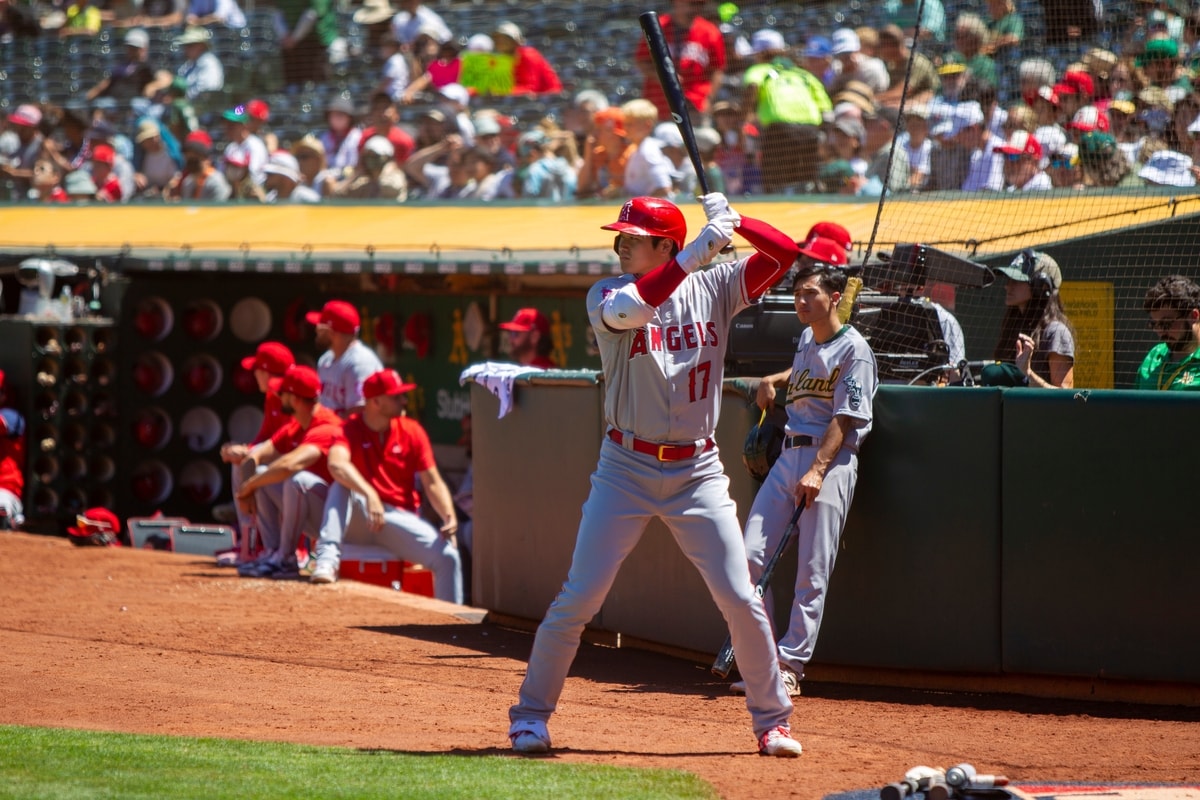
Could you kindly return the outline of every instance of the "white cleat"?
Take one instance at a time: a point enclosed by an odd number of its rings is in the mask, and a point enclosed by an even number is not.
[[[525,755],[539,755],[548,753],[551,746],[551,739],[545,722],[538,720],[523,720],[512,723],[508,733],[513,751]]]
[[[759,754],[767,756],[792,758],[800,756],[802,751],[801,744],[791,737],[790,730],[782,726],[777,726],[764,733],[759,740]]]

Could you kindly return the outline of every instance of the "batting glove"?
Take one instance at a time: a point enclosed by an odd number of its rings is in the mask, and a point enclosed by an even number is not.
[[[699,198],[705,210],[706,218],[711,221],[720,216],[728,215],[732,217],[735,229],[740,223],[740,216],[729,205],[727,197],[723,193],[716,192],[704,195]]]
[[[683,248],[676,257],[676,261],[686,272],[690,273],[707,264],[727,245],[731,242],[735,227],[735,215],[727,213],[710,220],[695,239]]]

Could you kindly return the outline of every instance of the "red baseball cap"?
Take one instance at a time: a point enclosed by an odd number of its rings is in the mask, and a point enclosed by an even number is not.
[[[243,358],[241,362],[243,369],[250,371],[262,369],[274,376],[283,376],[295,362],[294,356],[290,349],[281,343],[272,341],[267,341],[259,345],[254,355]]]
[[[337,332],[352,335],[357,334],[361,321],[358,311],[352,304],[339,300],[331,300],[324,305],[321,311],[314,311],[306,313],[305,318],[308,323],[314,325],[326,325]]]
[[[1043,149],[1039,141],[1031,134],[1024,130],[1015,130],[1007,143],[993,148],[993,152],[1015,155],[1027,155],[1040,159],[1043,155]]]
[[[1062,83],[1075,87],[1078,92],[1088,95],[1090,97],[1094,95],[1095,91],[1093,78],[1087,72],[1077,71],[1067,71],[1062,78]]]
[[[512,320],[498,325],[501,329],[510,331],[527,332],[536,329],[544,335],[548,334],[550,330],[550,324],[548,318],[536,308],[522,308],[516,312]]]
[[[121,530],[121,522],[115,513],[105,507],[94,507],[86,510],[76,517],[76,526],[66,528],[70,534],[76,536],[88,536],[98,533],[108,533],[118,537]]]
[[[399,395],[411,391],[416,388],[416,384],[406,383],[394,369],[386,369],[375,372],[363,381],[362,391],[363,397],[368,399],[391,395]]]
[[[270,110],[269,106],[266,102],[259,99],[252,99],[246,105],[246,113],[252,118],[263,121],[268,121],[270,117]]]
[[[799,247],[804,247],[815,238],[819,237],[829,239],[839,243],[848,251],[852,248],[853,241],[850,232],[843,226],[837,223],[829,221],[822,221],[812,225],[805,238],[805,242],[798,242]]]
[[[316,371],[308,367],[297,365],[290,366],[282,377],[272,378],[269,382],[269,388],[272,393],[280,395],[286,392],[303,399],[314,400],[319,396],[322,386],[320,379]]]
[[[800,255],[808,256],[816,261],[833,266],[845,266],[849,261],[846,249],[841,243],[830,238],[818,236],[813,238],[799,250]]]
[[[91,160],[101,163],[111,165],[115,163],[115,152],[113,146],[106,144],[98,144],[92,149]]]
[[[183,149],[197,149],[207,155],[212,152],[213,142],[211,136],[206,132],[202,130],[197,130],[187,134],[184,141]]]

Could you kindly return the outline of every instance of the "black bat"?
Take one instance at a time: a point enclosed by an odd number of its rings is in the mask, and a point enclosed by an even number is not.
[[[654,64],[674,122],[678,128],[685,144],[685,148],[696,173],[702,194],[709,194],[710,190],[688,112],[688,105],[656,12],[649,11],[639,14],[639,21],[644,33],[652,60]]]
[[[799,518],[804,508],[804,501],[800,500],[791,518],[780,542],[772,556],[765,564],[763,573],[755,585],[755,593],[760,599],[764,594],[766,589],[769,585],[776,567],[784,552],[794,537]],[[712,673],[722,678],[728,677],[735,660],[735,656],[731,638],[727,637],[711,668]]]

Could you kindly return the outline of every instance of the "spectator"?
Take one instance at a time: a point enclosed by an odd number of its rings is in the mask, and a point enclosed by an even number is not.
[[[1144,185],[1129,161],[1117,146],[1114,138],[1109,134],[1098,132],[1083,134],[1078,143],[1082,185],[1086,187],[1132,187]]]
[[[262,202],[264,195],[260,184],[256,183],[251,175],[249,167],[249,156],[243,152],[225,153],[221,158],[222,166],[222,172],[230,187],[230,200],[251,200]]]
[[[722,170],[716,159],[716,152],[722,143],[720,134],[713,127],[704,126],[694,129],[694,135],[709,189],[713,192],[726,193],[726,187]]]
[[[1056,150],[1051,151],[1046,171],[1050,178],[1054,188],[1066,188],[1079,189],[1083,188],[1078,146],[1072,143],[1064,143]]]
[[[1197,185],[1197,180],[1193,170],[1193,163],[1190,156],[1168,149],[1162,149],[1150,156],[1143,167],[1136,174],[1150,186],[1192,187]]]
[[[304,318],[314,327],[317,347],[329,348],[319,357],[317,367],[322,387],[320,396],[322,405],[344,419],[361,410],[363,405],[362,386],[364,380],[382,368],[378,355],[358,338],[361,320],[357,309],[350,303],[340,300],[331,300],[325,303],[321,311],[309,311]]]
[[[576,182],[575,172],[565,160],[551,152],[546,134],[538,129],[522,134],[518,142],[518,165],[514,181],[519,187],[519,196],[525,198],[540,198],[556,201],[573,200],[575,196]],[[658,151],[662,154],[661,143]],[[663,158],[670,164],[664,153]]]
[[[253,473],[253,469],[247,470],[242,468],[254,447],[268,440],[289,421],[289,416],[283,413],[281,397],[270,390],[270,381],[275,378],[281,378],[295,362],[294,353],[285,345],[276,341],[265,341],[257,346],[254,354],[244,357],[240,362],[241,369],[251,373],[258,389],[264,396],[263,415],[259,430],[249,443],[228,442],[222,445],[219,452],[221,461],[231,465],[231,492],[236,496],[246,478]],[[253,515],[235,505],[232,509],[214,509],[214,517],[223,517],[226,521],[229,511],[233,511],[242,537],[249,536],[254,523]]]
[[[841,194],[855,196],[862,191],[866,183],[866,178],[854,168],[850,161],[843,159],[837,159],[821,166],[818,174],[817,189],[818,193]]]
[[[245,107],[240,105],[222,113],[225,137],[227,144],[222,155],[227,161],[232,160],[239,164],[246,163],[251,179],[257,186],[263,183],[263,171],[269,156],[266,146],[260,138],[251,132],[248,125],[249,117]]]
[[[300,176],[300,185],[309,188],[322,197],[327,196],[331,183],[335,179],[327,166],[324,146],[319,139],[311,134],[307,134],[294,144],[291,151],[298,163]]]
[[[682,198],[690,198],[696,196],[697,180],[696,173],[687,154],[682,134],[674,122],[661,122],[656,127],[652,135],[661,143],[663,155],[671,162],[673,168],[672,177],[674,188],[673,194]]]
[[[975,148],[968,143],[968,138],[972,143],[979,142],[982,130],[982,113],[977,103],[958,103],[952,108],[949,118],[939,122],[931,129],[930,135],[936,142],[931,153],[931,168],[928,189],[936,191],[961,190],[971,167],[971,157]],[[968,134],[964,134],[970,129],[974,129]]]
[[[1006,279],[1005,313],[1001,326],[1001,335],[993,357],[1004,365],[985,367],[981,374],[981,381],[990,385],[1025,385],[1044,388],[1074,388],[1075,337],[1073,328],[1064,311],[1059,293],[1062,282],[1062,273],[1056,261],[1047,254],[1031,250],[1023,250],[1008,267],[997,268],[997,274]]]
[[[608,198],[623,196],[624,171],[630,156],[622,111],[618,108],[605,108],[594,112],[594,124],[584,143],[583,162],[577,177],[577,195],[581,198],[599,197]],[[500,132],[497,124],[496,133]]]
[[[502,137],[504,130],[499,114],[489,111],[476,113],[473,123],[475,129],[477,146],[491,157],[499,170],[514,168],[516,161],[513,152],[505,146]]]
[[[1162,340],[1147,353],[1139,368],[1134,383],[1134,389],[1166,391],[1200,391],[1200,358],[1196,357],[1200,349],[1200,286],[1182,275],[1172,275],[1161,278],[1146,294],[1143,307],[1149,317],[1149,327]]]
[[[26,429],[24,416],[13,405],[5,373],[0,370],[0,530],[18,530],[24,525],[23,503],[24,475],[26,455]]]
[[[659,110],[646,98],[638,98],[625,103],[621,108],[624,119],[627,140],[634,150],[627,162],[624,178],[624,190],[627,196],[638,196],[669,197],[674,190],[673,165],[662,152],[661,143],[651,135],[659,120]]]
[[[882,27],[879,32],[879,56],[888,71],[889,85],[885,91],[877,93],[876,100],[882,105],[899,105],[905,86],[906,74],[908,79],[905,103],[927,103],[941,87],[936,68],[926,55],[908,47],[903,33],[899,27],[893,24]]]
[[[329,449],[341,435],[342,419],[320,403],[321,382],[316,372],[308,367],[292,365],[282,377],[269,379],[269,390],[279,396],[282,413],[291,418],[268,439],[251,448],[245,459],[244,478],[234,497],[240,510],[255,517],[264,546],[263,554],[255,560],[238,566],[238,575],[286,580],[299,578],[296,548],[304,532],[314,537],[320,532],[324,503],[332,480],[327,461]]]
[[[447,122],[447,127],[450,132],[457,132],[462,138],[467,147],[473,147],[475,135],[474,126],[468,110],[470,99],[469,91],[459,83],[451,83],[440,87],[438,91],[439,105],[445,115]]]
[[[904,109],[904,131],[898,143],[905,155],[909,166],[908,182],[910,190],[919,191],[926,187],[930,174],[933,143],[929,136],[929,113],[928,106],[918,103],[906,105]]]
[[[802,52],[801,66],[807,71],[820,79],[827,92],[837,79],[838,73],[834,66],[833,45],[829,38],[821,35],[815,35],[808,39]]]
[[[428,146],[418,150],[402,165],[414,198],[433,199],[445,199],[458,197],[460,193],[466,191],[470,178],[465,161],[465,155],[468,149],[461,136],[455,132]]]
[[[985,125],[989,132],[1003,139],[1003,129],[1007,116],[1006,112],[999,103],[996,89],[994,85],[970,76],[963,88],[959,99],[966,101],[973,101],[978,102],[984,115]]]
[[[209,49],[212,34],[207,29],[193,26],[188,28],[174,40],[176,45],[183,49],[185,61],[177,70],[177,75],[185,80],[186,84],[185,94],[188,101],[194,104],[206,99],[209,94],[220,92],[224,86],[224,69],[219,59]],[[171,85],[172,77],[169,73],[159,73],[151,91],[155,91]]]
[[[1142,54],[1136,63],[1141,70],[1148,86],[1154,86],[1166,89],[1174,87],[1179,77],[1177,73],[1179,62],[1178,45],[1175,40],[1168,38],[1159,38],[1146,41]],[[1172,101],[1179,98],[1171,97]]]
[[[30,198],[47,203],[56,203],[67,202],[69,199],[62,185],[63,173],[58,163],[51,158],[43,157],[36,161],[32,170]]]
[[[286,2],[277,7],[281,16],[282,32],[279,43],[282,53],[283,80],[285,87],[300,87],[309,83],[323,85],[330,62],[339,59],[338,42],[345,43],[340,37],[336,9],[333,0],[310,0],[308,4],[297,2]]]
[[[152,119],[146,118],[139,123],[138,131],[135,137],[134,179],[137,196],[146,197],[161,197],[168,186],[178,181],[182,163],[182,155],[178,143],[172,138],[169,144],[164,140],[164,134],[160,129],[159,123]]]
[[[439,44],[435,57],[424,66],[424,70],[410,80],[412,65],[406,62],[404,78],[408,85],[403,87],[398,102],[409,104],[432,92],[440,92],[443,87],[458,83],[461,72],[462,61],[460,55],[460,49],[456,41],[450,40]],[[400,67],[396,64],[396,72],[399,73]],[[490,37],[484,37],[488,38],[490,50]]]
[[[419,0],[398,0],[399,11],[392,20],[391,27],[395,39],[403,45],[411,45],[417,38],[422,29],[426,30],[434,41],[438,43],[449,41],[453,38],[453,34],[441,16]]]
[[[230,199],[232,192],[231,187],[224,174],[215,168],[211,160],[213,145],[211,138],[206,132],[198,130],[187,135],[183,144],[184,162],[183,176],[178,191],[171,193],[172,197],[186,201],[224,201]]]
[[[864,117],[865,137],[863,151],[868,161],[864,175],[868,182],[863,193],[869,196],[879,196],[886,191],[890,193],[903,192],[909,189],[910,167],[904,147],[892,148],[892,142],[901,125],[899,108],[879,106],[873,113]]]
[[[385,36],[399,42],[392,30],[392,21],[398,12],[387,0],[364,0],[360,6],[353,12],[352,19],[365,33],[366,37],[365,48],[367,52],[377,52]]]
[[[188,134],[200,130],[200,124],[195,108],[187,97],[187,80],[179,76],[172,77],[167,72],[168,84],[158,89],[147,89],[153,93],[153,104],[147,114],[159,119],[178,141],[182,141]]]
[[[990,56],[1003,58],[1013,54],[1019,54],[1021,44],[1024,39],[1024,19],[1016,7],[1014,0],[987,0],[987,10],[991,21],[988,27],[988,36],[982,52]]]
[[[1002,136],[1008,139],[1015,131],[1022,130],[1033,134],[1037,129],[1037,119],[1031,107],[1018,102],[1007,109],[1004,125],[1002,127]]]
[[[319,138],[325,153],[329,170],[340,179],[352,172],[358,161],[362,132],[355,124],[356,111],[352,101],[342,96],[335,96],[325,107],[326,130],[321,133]],[[371,96],[376,97],[378,92]]]
[[[1054,188],[1051,179],[1043,170],[1043,151],[1041,145],[1033,135],[1025,131],[1016,131],[1008,141],[994,148],[995,152],[1003,156],[1003,169],[1004,187],[1009,191],[1024,191],[1047,190]]]
[[[85,169],[79,169],[66,174],[63,180],[63,187],[69,201],[74,202],[90,202],[96,200],[97,187],[90,174]]]
[[[401,49],[400,44],[389,32],[383,35],[378,44],[378,57],[381,64],[379,79],[373,92],[386,94],[395,102],[411,102],[412,98],[406,90],[410,87],[411,80],[409,63]]]
[[[367,126],[359,135],[359,158],[362,153],[366,142],[375,135],[385,139],[392,145],[394,158],[397,165],[403,165],[415,150],[441,140],[445,134],[445,115],[437,109],[431,109],[422,118],[435,120],[440,127],[438,134],[425,142],[419,130],[416,141],[399,124],[399,113],[394,103],[386,93],[374,92],[370,98],[368,110]]]
[[[112,69],[109,75],[103,78],[86,92],[86,99],[90,101],[98,97],[109,97],[119,102],[126,103],[135,98],[144,97],[147,87],[154,83],[156,72],[148,62],[149,44],[149,36],[146,31],[140,28],[131,28],[124,36],[124,59]]]
[[[570,104],[563,111],[563,127],[573,134],[577,150],[581,153],[585,152],[585,144],[587,139],[594,131],[595,124],[594,115],[599,111],[610,108],[610,104],[604,93],[594,89],[586,89],[577,93]]]
[[[204,26],[221,25],[232,30],[240,30],[246,27],[247,23],[246,17],[236,0],[189,0],[188,8],[186,14],[186,23],[190,26]]]
[[[694,124],[700,124],[701,118],[709,115],[716,95],[723,82],[726,63],[724,39],[718,27],[699,14],[705,4],[689,0],[671,0],[671,13],[659,15],[659,20],[669,47]],[[646,43],[644,39],[639,42],[635,55],[635,63],[644,78],[642,96],[654,105],[661,120],[670,120],[670,112]]]
[[[137,6],[137,14],[113,24],[122,25],[136,25],[147,28],[174,28],[183,23],[188,0],[143,0]]]
[[[1082,63],[1085,71],[1092,77],[1094,85],[1094,100],[1103,101],[1114,99],[1110,80],[1112,72],[1118,62],[1118,57],[1112,52],[1099,48],[1092,48],[1083,56]]]
[[[17,137],[17,150],[6,159],[0,160],[0,175],[13,180],[14,190],[13,200],[22,200],[26,198],[31,185],[32,171],[35,162],[42,154],[45,138],[39,129],[43,118],[42,110],[33,104],[22,104],[7,115],[8,129]]]
[[[1045,22],[1044,41],[1051,46],[1077,48],[1095,40],[1099,31],[1100,21],[1103,17],[1103,3],[1098,3],[1093,0],[1042,0],[1043,14]]]
[[[940,43],[945,42],[945,12],[941,0],[884,0],[883,9],[886,21],[901,28],[909,41],[930,40]],[[918,19],[918,9],[921,15]]]
[[[733,196],[759,193],[762,189],[761,173],[756,156],[756,143],[750,132],[756,130],[745,121],[740,105],[722,100],[713,106],[713,126],[721,140],[714,154],[714,160],[721,170],[727,194]]]
[[[743,90],[742,107],[747,110],[746,123],[755,125],[760,132],[761,162],[764,192],[775,194],[790,191],[804,192],[811,187],[819,167],[820,129],[824,113],[832,111],[832,103],[823,85],[813,74],[796,66],[786,55],[787,47],[783,36],[775,30],[764,29],[753,33],[751,43],[756,63],[747,69],[742,79]]]
[[[96,199],[105,202],[118,203],[128,199],[124,192],[119,179],[114,168],[117,156],[113,147],[105,142],[94,146],[91,151],[90,171],[93,181],[97,187],[96,193]]]
[[[868,56],[861,51],[861,44],[858,34],[851,28],[842,28],[834,31],[832,38],[832,53],[840,68],[838,77],[835,81],[831,91],[836,94],[852,81],[859,81],[870,87],[873,93],[881,93],[889,88],[890,80],[887,68],[881,59]]]
[[[1028,58],[1021,61],[1018,65],[1018,85],[1022,102],[1033,108],[1042,88],[1049,89],[1057,82],[1057,73],[1053,64],[1044,58]]]
[[[996,65],[992,58],[984,53],[987,43],[988,31],[986,23],[976,14],[963,12],[955,23],[954,40],[955,51],[951,55],[957,55],[967,67],[973,77],[980,81],[988,83],[994,88],[997,82]]]
[[[63,38],[81,36],[93,37],[99,34],[102,26],[101,11],[91,0],[75,0],[65,8],[65,22],[58,31],[58,37]]]
[[[513,56],[513,95],[529,94],[538,95],[556,94],[562,92],[563,88],[560,80],[553,67],[538,50],[526,44],[523,34],[516,24],[506,21],[499,24],[491,35],[496,53]]]
[[[297,159],[286,151],[277,151],[270,156],[264,170],[264,179],[263,188],[266,193],[266,201],[272,203],[318,203],[322,198],[316,191],[303,184]]]
[[[19,38],[35,38],[41,35],[42,29],[36,9],[23,3],[10,0],[0,0],[0,40],[6,41]]]
[[[1188,129],[1200,114],[1200,96],[1190,92],[1176,102],[1171,112],[1171,122],[1166,131],[1166,139],[1171,148],[1183,152],[1188,152],[1191,148],[1191,135]]]
[[[279,149],[278,137],[266,126],[272,116],[268,103],[260,99],[251,99],[245,105],[247,129],[251,135],[258,137],[263,143],[269,153]]]
[[[1133,102],[1126,100],[1113,100],[1108,105],[1107,110],[1110,123],[1110,133],[1117,142],[1117,144],[1131,164],[1138,161],[1143,140],[1141,132],[1134,119],[1136,108]]]
[[[404,382],[393,369],[376,371],[363,384],[364,407],[344,424],[340,437],[330,448],[329,466],[336,483],[331,487],[316,548],[316,562],[311,582],[325,585],[337,579],[342,541],[380,544],[400,559],[423,564],[433,572],[435,598],[461,604],[463,600],[462,566],[455,535],[459,526],[451,495],[437,468],[429,438],[419,423],[405,415],[406,395],[417,386]],[[419,485],[443,523],[438,530],[420,517]]]
[[[405,203],[407,199],[407,182],[404,171],[395,163],[395,148],[384,136],[373,136],[365,141],[357,163],[349,175],[333,183],[329,189],[329,196],[336,199],[387,199]]]
[[[836,119],[829,128],[828,148],[833,160],[843,160],[851,164],[857,176],[865,178],[868,165],[863,152],[867,136],[864,124],[859,120],[852,117],[842,117]]]
[[[1003,158],[994,150],[1005,143],[990,131],[985,124],[983,113],[978,103],[972,101],[961,103],[961,128],[958,134],[965,148],[970,151],[968,171],[961,188],[965,191],[999,191],[1003,189],[1004,183]]]

